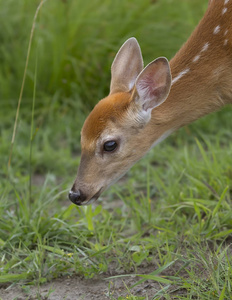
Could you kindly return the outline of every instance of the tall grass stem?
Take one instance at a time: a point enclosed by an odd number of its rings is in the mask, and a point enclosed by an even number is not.
[[[11,163],[11,161],[13,149],[15,139],[19,113],[22,99],[23,92],[25,84],[25,82],[28,66],[29,59],[31,50],[32,40],[34,35],[34,31],[37,18],[40,10],[42,6],[47,0],[41,0],[41,1],[36,10],[33,21],[31,30],[29,42],[28,47],[27,54],[24,71],[22,83],[19,98],[18,103],[15,120],[11,143],[10,152],[8,163],[8,170],[9,170]]]
[[[36,57],[36,61],[34,78],[34,82],[33,97],[32,105],[31,122],[31,127],[30,140],[30,144],[29,161],[29,178],[30,176],[29,185],[29,206],[31,202],[32,186],[32,151],[33,141],[34,133],[33,135],[34,125],[34,119],[35,105],[36,91],[37,75],[38,57],[38,52],[37,50]]]

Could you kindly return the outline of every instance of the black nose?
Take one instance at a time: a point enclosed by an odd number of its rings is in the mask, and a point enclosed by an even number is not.
[[[80,198],[82,198],[81,196],[81,192],[82,191],[78,190],[74,192],[75,191],[70,190],[69,193],[69,197],[70,201],[77,205],[81,205],[81,204],[83,200]]]

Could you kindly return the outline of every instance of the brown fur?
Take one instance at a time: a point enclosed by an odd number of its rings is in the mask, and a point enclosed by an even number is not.
[[[142,96],[137,93],[139,86],[136,81],[146,69],[146,67],[138,77],[139,72],[142,67],[142,57],[138,43],[134,38],[130,39],[122,46],[113,63],[112,72],[111,90],[110,95],[99,102],[95,107],[86,120],[82,130],[82,156],[77,177],[72,191],[80,190],[84,196],[83,204],[88,203],[91,199],[95,201],[98,195],[115,181],[119,179],[134,163],[147,153],[154,144],[166,137],[172,132],[183,126],[232,102],[232,0],[225,4],[225,0],[211,0],[205,15],[186,43],[170,62],[171,71],[173,80],[168,99],[157,96],[159,106],[154,106],[151,115],[144,121],[143,126],[141,120],[145,119],[144,112],[139,105],[139,101],[144,100],[149,89],[142,84]],[[111,153],[104,151],[104,141],[109,137],[117,141],[118,145],[117,149]],[[170,81],[165,79],[161,86],[170,89]],[[215,34],[216,27],[220,25],[220,30]],[[208,48],[203,51],[204,47],[208,42]],[[169,66],[166,71],[170,77]],[[145,80],[145,84],[150,82],[150,80]]]
[[[191,70],[174,84],[166,101],[159,107],[153,111],[153,120],[165,123],[170,123],[170,126],[176,129],[189,123],[205,115],[217,110],[221,107],[226,104],[232,103],[232,10],[232,2],[231,0],[226,4],[227,11],[225,14],[221,14],[224,7],[224,0],[216,0],[211,2],[203,18],[189,39],[171,61],[170,63],[173,79],[184,69],[188,68]],[[209,48],[204,52],[200,52],[206,43],[209,43]],[[220,26],[220,32],[214,35],[214,30],[216,26]],[[200,54],[199,60],[193,63],[193,58]],[[225,39],[228,39],[228,44],[224,45]],[[228,30],[226,36],[223,34]]]
[[[113,122],[119,119],[123,116],[129,105],[131,94],[124,92],[112,94],[98,102],[86,120],[82,129],[82,149],[88,149],[89,145],[94,143],[98,138],[103,130],[108,126],[109,121]]]

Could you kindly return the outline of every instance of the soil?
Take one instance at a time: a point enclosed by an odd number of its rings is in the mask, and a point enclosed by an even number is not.
[[[102,300],[117,299],[120,297],[124,297],[121,299],[127,299],[126,297],[130,294],[129,289],[134,283],[138,282],[141,278],[131,276],[127,277],[120,277],[112,279],[106,279],[110,276],[104,277],[102,276],[97,279],[86,279],[76,276],[72,277],[65,277],[56,279],[39,287],[29,287],[24,290],[16,286],[12,287],[4,288],[0,286],[0,300],[34,300],[38,299],[43,300],[91,300],[96,299]],[[131,289],[131,293],[139,297],[147,297],[151,300],[155,293],[161,289],[161,286],[157,283],[153,281],[146,281],[141,284]],[[155,267],[148,266],[146,269],[138,270],[138,273],[144,273],[148,274],[154,271]]]

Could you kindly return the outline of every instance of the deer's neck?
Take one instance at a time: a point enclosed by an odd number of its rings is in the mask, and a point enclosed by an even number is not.
[[[152,115],[151,126],[155,126],[160,123],[164,136],[167,131],[173,131],[206,115],[219,109],[223,106],[232,102],[232,6],[232,0],[213,0],[201,21],[186,43],[170,62],[172,74],[172,85],[170,93],[167,100],[159,107],[153,111]]]

